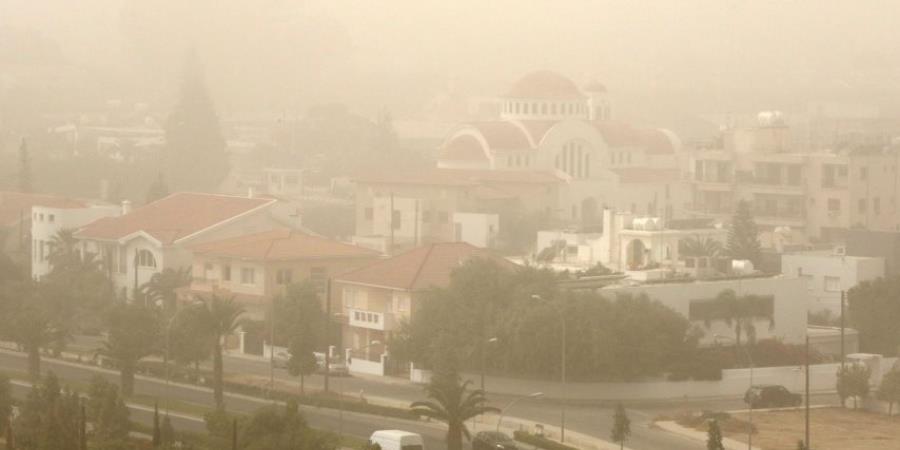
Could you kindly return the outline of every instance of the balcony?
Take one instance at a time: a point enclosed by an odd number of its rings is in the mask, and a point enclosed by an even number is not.
[[[395,329],[395,319],[393,313],[383,313],[357,309],[348,309],[348,322],[350,326],[370,329],[374,330],[389,331]]]

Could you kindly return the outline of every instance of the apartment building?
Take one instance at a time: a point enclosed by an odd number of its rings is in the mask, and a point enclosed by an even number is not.
[[[896,149],[891,147],[870,147],[811,152],[794,148],[789,129],[779,112],[761,113],[755,126],[727,130],[716,145],[702,146],[692,151],[689,160],[693,199],[690,209],[691,216],[729,220],[739,200],[750,201],[765,246],[776,247],[779,236],[795,243],[842,240],[847,230],[853,228],[880,229],[895,229],[898,216],[897,194],[898,182]]]
[[[796,276],[804,281],[809,292],[809,299],[808,310],[812,312],[828,311],[835,317],[839,317],[841,313],[841,293],[850,289],[862,282],[876,279],[885,275],[885,259],[880,257],[850,256],[846,255],[842,246],[839,253],[832,251],[814,251],[783,254],[781,258],[782,273],[786,276]]]
[[[189,248],[193,255],[191,294],[201,296],[217,292],[234,297],[243,304],[249,316],[258,319],[264,318],[273,298],[284,293],[287,286],[293,283],[312,282],[324,291],[328,278],[356,269],[379,258],[380,254],[372,250],[295,230],[276,229],[230,238],[210,241],[194,245]]]

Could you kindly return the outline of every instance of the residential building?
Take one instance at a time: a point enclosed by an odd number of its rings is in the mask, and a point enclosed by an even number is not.
[[[546,249],[559,249],[551,260],[556,267],[583,270],[599,263],[613,271],[634,272],[630,275],[640,278],[653,277],[663,278],[677,272],[700,276],[709,275],[714,269],[713,255],[696,255],[684,252],[683,248],[689,240],[708,241],[722,248],[725,244],[728,232],[721,225],[705,219],[675,219],[667,221],[658,217],[642,217],[629,213],[619,213],[607,208],[603,213],[603,226],[600,232],[582,232],[575,230],[553,230],[539,231],[537,239],[536,256]]]
[[[193,254],[191,295],[206,295],[216,292],[235,297],[245,308],[250,318],[264,319],[274,297],[285,292],[286,287],[291,284],[309,281],[318,286],[324,293],[328,278],[356,269],[379,258],[380,254],[372,250],[295,230],[277,229],[196,244],[188,247]]]
[[[739,200],[750,201],[764,246],[773,247],[783,244],[800,244],[812,241],[841,241],[850,227],[882,230],[895,229],[898,217],[897,193],[898,185],[897,163],[898,153],[894,147],[854,147],[831,150],[808,151],[794,146],[790,130],[780,112],[764,112],[759,115],[755,126],[727,129],[718,142],[700,147],[690,153],[689,162],[692,184],[691,216],[726,220],[732,215]],[[788,242],[778,242],[779,236]]]
[[[502,266],[513,269],[516,265],[488,250],[476,247],[466,243],[435,243],[416,248],[389,258],[373,262],[358,269],[333,278],[333,295],[341,300],[340,309],[344,317],[342,339],[350,364],[350,370],[385,375],[388,350],[385,345],[402,322],[407,321],[415,314],[417,303],[424,290],[435,287],[445,287],[449,285],[451,272],[469,259],[483,258],[495,261]]]
[[[808,312],[828,311],[836,317],[841,315],[841,293],[846,291],[864,281],[868,281],[885,276],[885,258],[875,257],[850,256],[829,251],[821,252],[803,252],[782,254],[782,273],[786,276],[796,276],[805,281],[809,294]]]
[[[682,315],[702,332],[701,345],[712,345],[717,341],[723,343],[717,336],[735,340],[735,319],[729,316],[728,308],[715,298],[724,291],[732,289],[738,296],[754,295],[757,303],[755,308],[761,315],[745,319],[746,325],[752,325],[757,340],[772,338],[791,344],[802,344],[806,337],[808,293],[805,281],[795,277],[776,276],[772,277],[745,277],[732,279],[638,284],[633,286],[620,285],[603,288],[597,291],[608,296],[625,295],[636,297],[645,295]],[[742,333],[746,340],[746,332]]]
[[[526,212],[551,214],[558,206],[560,191],[565,182],[563,177],[548,171],[522,171],[460,170],[436,168],[414,172],[402,172],[370,174],[355,178],[356,228],[355,242],[387,252],[391,249],[409,249],[422,243],[464,241],[474,245],[492,244],[500,232],[500,215]]]
[[[18,263],[27,268],[32,261],[44,261],[49,252],[48,243],[55,232],[64,227],[75,227],[92,218],[101,217],[91,215],[104,208],[101,203],[88,200],[75,199],[61,196],[42,194],[11,192],[0,192],[0,252],[5,253]],[[38,232],[38,236],[32,237],[33,232]]]
[[[892,277],[900,275],[900,232],[896,231],[876,231],[860,229],[852,229],[847,232],[845,252],[848,256],[861,257],[878,257],[884,259],[884,264],[885,276]]]
[[[129,206],[122,207],[104,203],[96,203],[85,201],[74,201],[65,203],[47,202],[42,202],[33,206],[31,216],[31,237],[32,241],[31,268],[32,278],[39,279],[52,271],[49,259],[54,239],[60,231],[67,230],[74,231],[85,225],[105,217],[115,217],[121,214],[123,209]]]
[[[167,268],[178,269],[191,266],[191,254],[189,246],[203,242],[239,236],[286,226],[273,198],[243,197],[197,193],[174,193],[164,198],[132,210],[126,207],[121,216],[102,218],[84,226],[75,233],[82,251],[98,254],[115,286],[124,297],[131,297],[135,288],[150,280],[153,275]]]

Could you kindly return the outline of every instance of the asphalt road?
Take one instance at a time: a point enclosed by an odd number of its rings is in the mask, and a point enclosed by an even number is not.
[[[311,427],[325,429],[361,438],[367,438],[374,431],[380,429],[403,429],[421,434],[425,439],[427,448],[442,450],[447,448],[444,442],[444,428],[439,424],[380,417],[354,413],[342,413],[338,411],[304,406],[300,408]],[[174,384],[167,387],[164,382],[137,378],[135,382],[135,393],[163,398],[170,397],[179,401],[211,408],[213,403],[211,390]],[[64,380],[76,383],[87,383],[95,375],[99,374],[113,382],[118,382],[118,374],[105,371],[100,372],[87,368],[45,359],[41,362],[44,371],[51,370]],[[266,406],[268,402],[250,397],[226,394],[226,404],[229,411],[237,413],[249,414],[261,407]],[[26,370],[26,362],[24,355],[4,353],[0,352],[0,370],[5,369]],[[177,418],[172,423],[177,428],[205,432],[205,423]],[[133,417],[137,420],[144,421],[148,420],[148,412],[138,410]],[[23,388],[17,386],[16,393],[22,395],[27,391]],[[164,401],[160,400],[160,407],[164,410]],[[149,418],[152,422],[152,413]]]

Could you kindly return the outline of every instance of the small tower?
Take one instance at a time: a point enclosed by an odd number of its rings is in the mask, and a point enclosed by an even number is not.
[[[611,119],[611,109],[607,90],[605,86],[597,80],[593,80],[586,85],[584,90],[588,96],[589,120],[601,120],[603,121]]]

